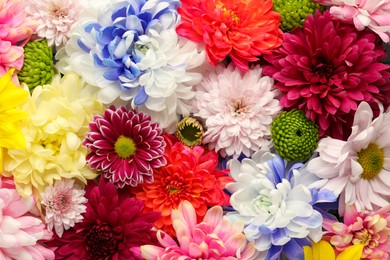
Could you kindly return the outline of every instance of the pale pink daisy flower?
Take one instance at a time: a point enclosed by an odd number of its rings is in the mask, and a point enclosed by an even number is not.
[[[46,228],[39,217],[34,216],[29,212],[34,209],[36,200],[32,196],[22,198],[18,193],[12,180],[3,178],[4,179],[0,179],[0,228],[1,232],[0,239],[0,259],[23,259],[46,260],[50,260],[55,258],[54,252],[51,250],[43,246],[41,242],[46,241],[51,239],[52,235]]]
[[[172,221],[176,234],[178,243],[167,234],[160,230],[157,234],[157,238],[162,246],[147,245],[141,246],[141,252],[144,259],[149,260],[155,260],[159,259],[163,260],[174,259],[218,259],[222,260],[227,259],[239,259],[243,260],[252,259],[257,259],[258,254],[253,243],[248,241],[243,233],[243,222],[231,223],[228,219],[224,217],[222,207],[215,206],[208,210],[202,222],[197,223],[197,217],[193,205],[187,201],[183,201],[179,206],[177,210],[172,210]]]
[[[69,38],[69,32],[73,24],[77,21],[81,7],[78,3],[78,0],[26,0],[26,5],[25,9],[30,18],[40,22],[36,30],[37,35],[41,38],[46,39],[49,46],[60,46],[65,44]]]
[[[219,151],[222,156],[230,156],[237,157],[242,153],[249,157],[255,151],[261,148],[268,148],[270,143],[270,129],[272,121],[281,110],[274,86],[272,78],[266,76],[262,76],[262,69],[258,66],[251,68],[247,73],[241,72],[238,68],[231,64],[226,68],[222,66],[217,67],[216,71],[208,74],[196,88],[196,95],[193,105],[194,115],[203,119],[206,130],[203,143],[208,144],[210,148]]]
[[[387,180],[390,173],[390,112],[383,113],[383,109],[380,104],[381,112],[377,118],[373,119],[373,113],[371,107],[365,102],[361,102],[356,112],[352,128],[352,132],[347,141],[335,139],[329,137],[321,139],[317,149],[319,156],[308,162],[308,170],[320,177],[329,180],[322,188],[327,189],[340,196],[339,211],[343,214],[345,205],[355,205],[358,211],[367,210],[375,210],[385,206],[390,202],[390,182]]]
[[[66,179],[64,180],[56,181],[54,185],[50,185],[45,189],[45,193],[41,194],[42,198],[41,202],[45,207],[45,221],[50,232],[54,228],[57,235],[61,237],[64,231],[72,227],[77,223],[82,221],[83,219],[82,213],[86,213],[86,207],[84,204],[88,201],[84,196],[85,190],[75,184],[73,179]]]
[[[390,42],[390,0],[316,0],[316,2],[327,5],[331,5],[330,13],[335,17],[341,20],[346,21],[353,23],[356,28],[360,31],[368,27],[373,31],[379,35],[384,42]]]

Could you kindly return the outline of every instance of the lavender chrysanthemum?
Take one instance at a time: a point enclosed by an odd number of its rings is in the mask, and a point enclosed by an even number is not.
[[[129,110],[124,107],[116,108],[112,106],[105,110],[103,114],[95,116],[94,121],[89,124],[90,130],[86,135],[83,144],[90,152],[87,156],[87,162],[91,168],[101,172],[117,186],[122,188],[126,185],[134,186],[144,182],[151,183],[153,180],[153,169],[163,166],[166,162],[163,156],[166,144],[162,136],[162,132],[157,123],[151,121],[151,117],[141,112],[139,113],[133,110]]]

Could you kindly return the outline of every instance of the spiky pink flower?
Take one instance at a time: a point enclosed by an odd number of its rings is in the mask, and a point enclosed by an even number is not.
[[[1,232],[0,239],[0,259],[26,259],[47,260],[54,259],[54,252],[40,244],[46,240],[51,239],[52,234],[47,231],[44,224],[41,219],[29,213],[34,207],[36,201],[32,196],[23,198],[19,195],[12,180],[2,178],[4,179],[0,179],[0,228]]]
[[[83,218],[81,214],[85,212],[86,208],[85,204],[88,200],[84,197],[85,191],[83,188],[77,186],[72,178],[58,181],[53,185],[46,187],[45,191],[42,195],[42,199],[41,203],[45,206],[45,221],[50,232],[54,228],[57,235],[61,237],[64,231],[75,225],[75,223],[81,222]]]
[[[344,218],[344,223],[335,221],[335,220],[324,219],[323,226],[326,230],[324,234],[323,238],[331,243],[338,252],[341,252],[350,246],[356,244],[363,244],[364,247],[361,259],[390,259],[390,255],[389,251],[390,245],[390,204],[378,211],[369,213],[368,211],[358,212],[354,206],[347,206]]]
[[[384,0],[314,0],[317,2],[330,6],[330,13],[335,17],[341,20],[353,23],[356,28],[360,31],[366,29],[364,28],[369,28],[373,31],[379,35],[384,42],[390,42],[390,1]]]
[[[30,19],[26,19],[26,14],[24,8],[24,1],[6,0],[2,0],[0,3],[0,71],[0,77],[11,68],[22,69],[24,57],[23,54],[23,45],[28,42],[37,25],[36,21]]]
[[[138,113],[133,110],[129,110],[123,106],[118,108],[112,106],[105,110],[103,114],[95,116],[94,121],[89,124],[90,130],[86,135],[83,145],[91,151],[86,158],[88,163],[91,168],[104,173],[105,177],[119,187],[123,187],[126,185],[135,186],[142,182],[151,183],[153,180],[153,169],[158,168],[166,164],[166,159],[163,157],[166,144],[162,135],[162,131],[159,127],[158,123],[152,121],[151,117],[141,112]]]
[[[198,223],[195,210],[191,203],[187,201],[183,201],[177,210],[173,210],[172,215],[172,220],[174,228],[176,232],[178,243],[165,233],[158,231],[158,239],[162,247],[151,245],[147,245],[141,246],[141,253],[145,260],[155,260],[159,259],[163,260],[174,259],[218,259],[222,260],[227,259],[239,259],[243,260],[250,259],[256,259],[257,254],[253,242],[248,242],[243,232],[243,222],[233,224],[223,216],[223,211],[220,206],[216,206],[208,210],[202,222]]]
[[[290,33],[285,33],[283,46],[265,58],[271,65],[264,67],[264,73],[271,76],[276,80],[275,85],[282,93],[280,104],[288,109],[297,108],[303,110],[307,117],[319,125],[319,132],[321,137],[329,135],[334,138],[345,140],[349,135],[353,119],[353,115],[361,101],[365,101],[376,107],[376,103],[381,102],[386,108],[390,100],[390,66],[382,63],[381,60],[386,57],[386,53],[378,36],[369,30],[357,31],[354,26],[337,20],[333,20],[328,10],[321,14],[318,10],[315,16],[309,15],[304,23],[303,28],[298,28]]]

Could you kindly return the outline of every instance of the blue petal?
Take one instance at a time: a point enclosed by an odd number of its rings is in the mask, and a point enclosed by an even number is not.
[[[142,71],[137,67],[136,66],[132,66],[131,65],[130,70],[135,77],[139,77],[137,76],[141,75]]]
[[[100,30],[101,26],[100,24],[96,23],[90,23],[88,24],[84,27],[84,31],[90,33],[92,30],[93,29],[97,31]]]
[[[113,32],[113,37],[114,37],[122,38],[123,34],[127,31],[126,30],[122,28],[118,28],[118,26]]]
[[[84,51],[88,53],[92,50],[91,49],[83,43],[81,39],[77,39],[77,42],[80,48]]]
[[[96,36],[98,43],[99,43],[103,45],[108,44],[113,38],[113,32],[115,29],[115,27],[114,26],[110,26],[108,27],[107,27],[102,30],[100,30],[100,33]]]
[[[119,68],[123,67],[123,65],[120,60],[108,59],[104,59],[102,62],[104,63],[102,64],[108,67],[115,68]]]
[[[161,2],[157,4],[156,3],[154,10],[154,14],[153,18],[156,19],[157,19],[169,9],[169,4],[165,2]]]
[[[287,176],[287,178],[290,182],[293,176],[293,170],[301,168],[304,165],[301,163],[296,163],[292,165],[289,170]]]
[[[110,57],[111,57],[115,56],[113,54],[116,48],[121,40],[121,38],[117,37],[116,37],[111,41],[109,43],[107,49],[109,53]]]
[[[143,105],[148,100],[148,96],[145,91],[144,86],[141,86],[140,90],[139,91],[135,97],[134,98],[134,104],[137,106]]]
[[[102,61],[97,54],[93,54],[93,58],[95,66],[98,67],[105,67]]]
[[[337,201],[337,196],[335,196],[335,194],[329,190],[325,189],[322,189],[322,190],[318,192],[317,199],[315,203],[320,202],[333,202]]]
[[[133,0],[128,0],[129,6],[127,11],[127,15],[138,14],[140,9],[144,5],[145,1]]]
[[[127,7],[125,6],[120,8],[119,8],[113,11],[112,15],[111,16],[112,21],[115,21],[117,18],[122,17],[126,17],[126,11]]]
[[[281,182],[284,177],[285,179],[285,163],[283,159],[279,156],[277,156],[270,160],[269,159],[268,164],[273,171],[275,177],[274,182],[276,184]]]
[[[286,228],[278,228],[274,230],[272,234],[272,244],[274,244],[278,242],[279,240],[284,238],[288,236],[288,233]]]
[[[124,75],[127,79],[132,80],[134,80],[136,78],[134,74],[131,73],[131,71],[125,68],[124,71]]]
[[[122,73],[123,69],[122,68],[118,68],[113,70],[107,71],[103,74],[103,76],[104,78],[111,81],[115,81],[119,79],[119,77]]]
[[[140,13],[138,16],[138,17],[141,21],[141,23],[145,26],[152,20],[152,14],[150,12],[146,11],[147,12]],[[145,29],[145,27],[143,28]]]
[[[268,251],[266,258],[268,260],[276,260],[280,259],[281,253],[283,248],[282,246],[278,246],[272,245]]]
[[[141,23],[139,18],[138,17],[134,15],[131,15],[127,17],[126,24],[126,28],[128,28],[130,30],[134,30],[142,34],[144,34],[144,29]]]
[[[291,239],[287,244],[283,246],[283,251],[287,258],[288,259],[292,259],[297,260],[304,259],[303,247],[295,239]]]
[[[102,55],[104,59],[108,59],[111,58],[110,55],[110,53],[108,49],[108,45],[106,45],[102,48],[101,52],[101,56]]]

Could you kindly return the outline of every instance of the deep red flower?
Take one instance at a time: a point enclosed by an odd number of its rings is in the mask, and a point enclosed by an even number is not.
[[[159,127],[158,123],[152,122],[151,117],[141,112],[137,112],[123,107],[116,108],[112,106],[105,110],[103,115],[99,115],[95,116],[94,121],[89,124],[90,130],[86,135],[83,145],[91,151],[86,158],[88,163],[91,168],[103,172],[105,177],[119,187],[122,187],[126,185],[135,186],[141,182],[153,182],[153,169],[160,167],[166,163],[164,156],[165,143],[162,135],[162,131]]]
[[[228,182],[232,182],[232,178],[227,176],[229,170],[217,170],[218,156],[215,151],[206,151],[204,147],[200,146],[196,146],[192,148],[184,145],[175,138],[166,134],[165,139],[167,143],[167,147],[164,155],[167,160],[167,165],[156,170],[154,174],[155,179],[153,183],[145,183],[136,187],[133,191],[138,199],[145,201],[145,211],[161,211],[161,218],[156,222],[156,227],[162,229],[170,235],[175,235],[172,225],[171,218],[171,213],[173,209],[177,209],[180,203],[185,200],[189,201],[194,207],[198,217],[201,221],[209,206],[222,205],[229,205],[229,197],[223,190]]]
[[[303,28],[297,28],[290,33],[284,33],[284,44],[271,54],[263,57],[271,64],[264,67],[264,73],[276,79],[275,86],[283,92],[280,104],[288,109],[297,108],[305,111],[306,116],[318,124],[321,137],[328,136],[345,140],[350,134],[353,116],[360,102],[365,101],[377,107],[375,103],[382,102],[386,108],[390,101],[390,71],[389,66],[380,62],[386,57],[386,53],[379,38],[376,34],[370,31],[357,31],[355,27],[337,20],[333,20],[328,11],[321,14],[318,10],[315,16],[309,15],[304,23]]]
[[[109,260],[120,260],[142,259],[140,253],[140,246],[148,243],[157,244],[156,232],[151,230],[160,214],[157,212],[142,213],[144,206],[144,202],[135,198],[130,198],[129,195],[118,194],[118,190],[111,182],[107,182],[103,177],[98,184],[90,182],[86,189],[86,197],[88,200],[86,212],[84,215],[84,220],[65,232],[61,238],[57,236],[48,244],[57,248],[55,252],[57,259],[80,260],[98,260],[102,259]]]
[[[249,0],[245,1],[231,0],[181,0],[182,6],[177,10],[181,16],[182,22],[177,28],[177,33],[181,36],[185,37],[192,41],[204,43],[207,57],[209,62],[214,65],[223,60],[229,55],[235,65],[243,71],[248,71],[248,62],[253,62],[258,60],[258,56],[280,46],[282,42],[282,33],[279,27],[280,19],[280,15],[276,12],[272,10],[273,3],[269,0]]]

